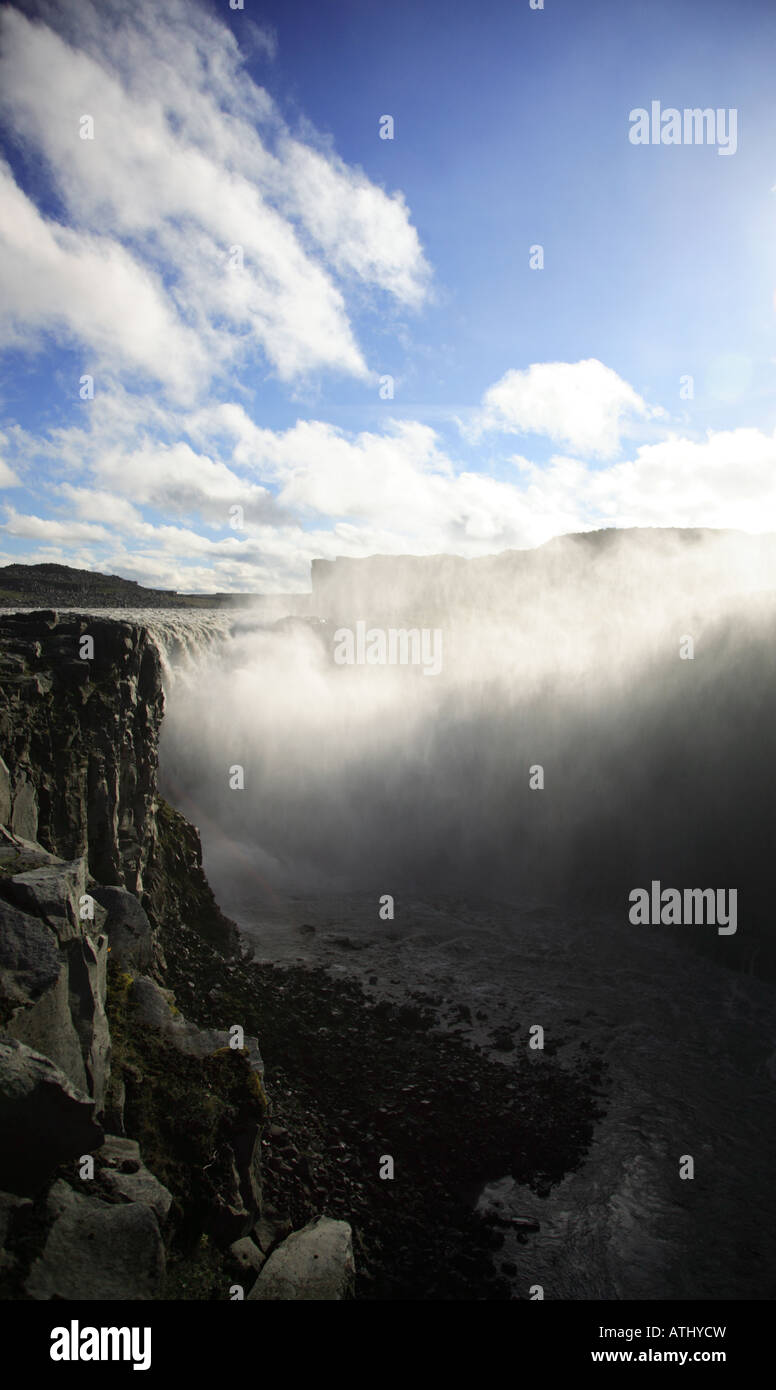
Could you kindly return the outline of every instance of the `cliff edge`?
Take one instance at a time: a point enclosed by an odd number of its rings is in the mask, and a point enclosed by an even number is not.
[[[236,927],[220,912],[203,873],[198,831],[157,796],[157,736],[164,706],[159,652],[141,625],[46,610],[0,617],[0,1297],[30,1299],[146,1299],[201,1296],[198,1285],[209,1286],[207,1263],[253,1286],[266,1254],[250,1236],[262,1215],[261,1137],[268,1110],[258,1040],[232,1028],[201,1028],[183,1016],[165,985],[166,948],[185,939],[207,941],[224,967],[239,954]]]

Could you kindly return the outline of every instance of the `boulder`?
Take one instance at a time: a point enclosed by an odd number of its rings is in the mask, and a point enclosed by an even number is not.
[[[92,896],[107,912],[107,917],[102,929],[107,933],[114,960],[124,968],[135,968],[141,971],[146,970],[152,962],[153,954],[152,931],[148,916],[137,898],[124,888],[116,886],[95,886],[92,891]]]
[[[64,1073],[52,1060],[13,1038],[4,1035],[0,1040],[0,1188],[27,1195],[34,1195],[58,1165],[92,1151],[103,1143],[103,1131],[93,1118],[93,1103],[75,1088]]]
[[[81,1195],[61,1179],[53,1184],[47,1200],[47,1214],[52,1223],[42,1253],[34,1262],[25,1282],[25,1292],[35,1300],[57,1299],[106,1301],[159,1299],[162,1291],[165,1267],[164,1247],[155,1214],[147,1203],[109,1204],[92,1195]]]
[[[187,1032],[182,1015],[174,1011],[174,996],[172,991],[165,990],[149,977],[138,975],[132,983],[130,994],[131,1001],[137,1011],[137,1018],[141,1024],[158,1030],[171,1040],[185,1038]],[[187,1050],[182,1044],[178,1044],[182,1052]]]
[[[37,843],[24,840],[14,835],[0,823],[0,867],[5,875],[17,875],[44,866],[63,862],[56,856],[46,851]]]
[[[244,1237],[232,1243],[229,1248],[230,1264],[232,1269],[236,1276],[251,1277],[259,1273],[265,1261],[265,1256],[250,1237]]]
[[[38,808],[37,797],[34,785],[24,777],[17,785],[14,796],[10,822],[12,831],[18,836],[28,841],[36,841],[38,832]]]
[[[70,1006],[69,973],[67,962],[61,959],[57,980],[32,1006],[18,1008],[6,1026],[7,1034],[48,1058],[61,1070],[80,1094],[89,1095],[90,1087],[84,1062],[80,1039],[73,1022]]]
[[[345,1222],[319,1217],[289,1237],[270,1255],[248,1297],[251,1301],[337,1301],[354,1297],[355,1277],[351,1227]]]
[[[208,1216],[208,1229],[220,1245],[229,1244],[249,1232],[261,1207],[262,1193],[261,1124],[256,1120],[234,1129],[229,1157],[229,1172],[225,1176],[218,1196]],[[229,1031],[200,1028],[178,1013],[173,1004],[174,995],[149,978],[138,976],[133,982],[130,997],[137,1010],[139,1024],[159,1030],[166,1041],[185,1054],[201,1060],[230,1046]],[[251,1070],[262,1079],[264,1068],[256,1037],[244,1036],[244,1050]]]
[[[167,1217],[173,1202],[171,1193],[142,1163],[138,1143],[120,1136],[107,1135],[103,1146],[96,1156],[101,1165],[100,1176],[101,1185],[113,1195],[121,1197],[128,1201],[143,1203],[153,1210],[161,1228]]]
[[[71,861],[51,864],[15,876],[7,882],[6,891],[9,897],[24,911],[44,919],[55,931],[61,943],[80,937],[82,933],[80,914],[80,899],[86,892],[86,864],[83,858]]]
[[[133,982],[131,993],[132,1002],[136,1005],[140,1022],[157,1029],[182,1053],[199,1058],[203,1058],[230,1045],[230,1033],[226,1030],[201,1028],[189,1021],[174,1008],[172,992],[163,990],[153,979],[139,975]],[[250,1067],[261,1079],[264,1074],[264,1066],[256,1037],[244,1035],[244,1050],[247,1054]]]
[[[102,1113],[110,1063],[110,1036],[105,1009],[106,987],[107,937],[101,936],[94,942],[83,930],[83,923],[66,931],[61,925],[59,938],[53,927],[0,899],[0,996],[15,1009],[7,1023],[7,1033],[55,1061],[79,1091],[90,1093]],[[22,881],[53,874],[58,869],[70,870],[72,866],[64,865],[20,875],[10,880],[9,888],[29,903],[35,902],[36,887]],[[45,889],[45,906],[52,906]]]
[[[291,1233],[291,1223],[287,1220],[279,1220],[271,1219],[268,1213],[269,1208],[265,1208],[261,1217],[253,1228],[252,1237],[266,1257],[272,1250],[276,1246]]]
[[[154,1212],[160,1227],[164,1225],[173,1201],[172,1194],[143,1164],[138,1172],[132,1174],[106,1169],[102,1175],[102,1182],[113,1195],[120,1196],[130,1202],[145,1204]]]
[[[5,998],[23,1004],[29,1004],[55,985],[62,969],[57,940],[52,930],[41,921],[22,912],[11,904],[0,898],[0,990]]]
[[[142,1165],[139,1145],[137,1141],[116,1134],[106,1134],[104,1142],[97,1156],[100,1162],[104,1167],[117,1170],[123,1173],[137,1173]]]

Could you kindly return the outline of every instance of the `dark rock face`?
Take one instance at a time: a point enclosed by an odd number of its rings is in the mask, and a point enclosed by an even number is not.
[[[151,965],[153,957],[153,941],[151,924],[145,911],[139,901],[127,890],[116,887],[97,886],[93,890],[93,898],[107,913],[104,929],[109,939],[114,962],[122,966],[145,970]]]
[[[105,1009],[108,938],[100,931],[100,918],[81,921],[79,904],[86,903],[86,867],[83,859],[64,864],[56,860],[14,875],[14,848],[7,843],[0,851],[0,868],[11,872],[0,879],[0,1008],[7,1033],[53,1060],[79,1091],[92,1097],[98,1118],[102,1113],[110,1066],[110,1041]]]
[[[61,964],[54,933],[43,923],[21,912],[10,904],[0,900],[0,992],[13,1003],[29,1004],[55,985],[59,977]]]
[[[159,798],[155,822],[154,846],[145,879],[146,888],[141,901],[154,927],[163,932],[173,924],[182,921],[198,935],[227,954],[234,954],[238,949],[239,936],[235,924],[221,912],[202,868],[202,850],[198,831],[177,811]]]
[[[48,1175],[63,1161],[77,1157],[103,1142],[103,1132],[93,1119],[93,1105],[87,1097],[79,1093],[64,1074],[49,1058],[10,1038],[0,1038],[0,1187],[24,1195],[34,1194]]]
[[[21,839],[36,840],[63,859],[87,858],[90,873],[101,882],[120,884],[134,892],[142,892],[145,869],[154,849],[157,772],[157,737],[164,706],[158,651],[143,627],[113,620],[48,612],[17,613],[0,618],[0,754],[9,770],[10,828]],[[92,647],[81,639],[93,639],[93,659],[81,659]]]
[[[203,938],[229,959],[237,942],[236,927],[221,914],[203,872],[198,831],[157,796],[157,737],[164,706],[159,652],[143,627],[120,621],[45,611],[0,617],[0,1190],[0,1297],[142,1299],[162,1296],[168,1239],[183,1225],[194,1241],[202,1231],[224,1247],[250,1232],[261,1212],[261,1132],[266,1107],[257,1039],[233,1051],[228,1031],[199,1028],[182,1017],[165,982],[165,945],[181,933]],[[156,1173],[141,1160],[138,1136],[153,1158]],[[209,1159],[210,1177],[197,1185]],[[171,1190],[158,1177],[172,1177]]]
[[[40,916],[54,932],[60,944],[77,939],[81,936],[80,901],[86,890],[86,870],[84,860],[78,859],[69,863],[55,862],[27,871],[14,874],[8,880],[5,891],[8,897],[24,911]]]
[[[157,647],[142,626],[112,619],[43,611],[0,616],[0,811],[6,811],[5,823],[18,839],[36,841],[53,855],[72,861],[85,859],[89,875],[104,887],[122,887],[138,897],[156,930],[173,918],[183,918],[216,946],[236,949],[237,929],[220,913],[201,867],[202,853],[197,830],[158,797],[158,735],[164,707],[161,663]],[[125,898],[126,919],[123,930],[117,915],[119,900],[114,897],[109,926],[129,937],[145,934],[136,908]],[[77,921],[79,908],[70,894],[66,915]],[[147,944],[136,946],[147,957]]]

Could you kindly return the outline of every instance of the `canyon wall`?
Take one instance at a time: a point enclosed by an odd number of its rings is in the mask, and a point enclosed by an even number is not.
[[[144,628],[135,624],[48,611],[0,617],[0,1297],[23,1298],[143,1299],[170,1296],[166,1268],[168,1250],[177,1239],[177,1269],[202,1237],[227,1253],[232,1273],[253,1282],[265,1256],[249,1236],[261,1215],[261,1135],[267,1111],[257,1039],[245,1036],[237,1048],[227,1027],[202,1029],[182,1016],[165,984],[166,954],[196,954],[197,942],[210,942],[225,973],[237,950],[237,931],[219,910],[203,874],[198,831],[157,795],[158,734],[164,706],[160,654]],[[138,1139],[153,1153],[155,1172],[148,1167]]]

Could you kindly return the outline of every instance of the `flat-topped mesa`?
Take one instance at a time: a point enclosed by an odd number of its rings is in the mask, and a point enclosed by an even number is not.
[[[694,528],[610,528],[558,536],[532,549],[512,549],[471,559],[458,555],[381,555],[312,560],[313,612],[330,622],[404,622],[432,627],[450,615],[501,614],[512,617],[556,593],[565,604],[571,596],[588,599],[593,609],[602,599],[622,605],[653,594],[655,584],[691,598],[707,599],[712,591],[731,592],[773,588],[776,583],[776,537],[770,534],[758,536],[734,530]]]

